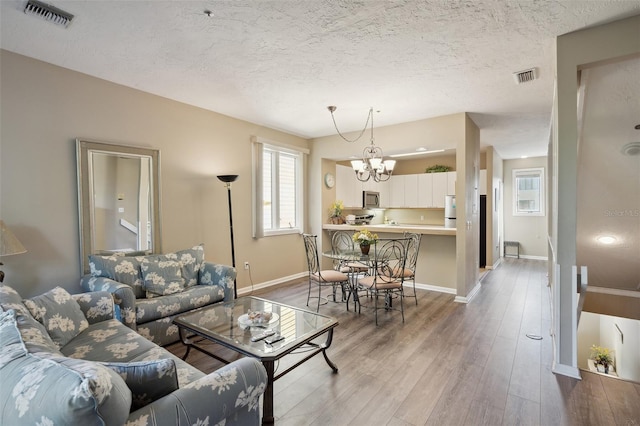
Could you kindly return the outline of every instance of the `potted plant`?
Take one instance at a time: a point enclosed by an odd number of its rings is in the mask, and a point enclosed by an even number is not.
[[[592,345],[591,350],[590,358],[598,365],[602,365],[604,369],[605,374],[608,374],[609,370],[609,366],[613,361],[611,350],[607,348],[595,345]]]
[[[336,200],[331,206],[329,210],[330,220],[331,224],[340,224],[344,223],[344,218],[343,220],[342,214],[344,207],[342,200]]]
[[[370,245],[375,243],[378,239],[378,234],[372,233],[366,229],[361,230],[357,231],[353,234],[352,239],[355,243],[359,245],[362,253],[367,254],[369,253]]]
[[[425,173],[438,173],[447,172],[451,170],[451,167],[443,165],[436,165],[438,164],[426,168]]]

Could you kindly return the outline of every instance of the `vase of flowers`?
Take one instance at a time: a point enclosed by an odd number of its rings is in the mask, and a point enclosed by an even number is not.
[[[590,358],[595,362],[596,366],[602,365],[605,374],[608,374],[609,370],[609,366],[613,361],[611,350],[607,348],[595,345],[592,345],[591,350]]]
[[[342,214],[344,207],[342,200],[336,200],[331,206],[329,210],[330,222],[333,224],[340,224],[344,223],[344,217],[343,219]]]
[[[365,255],[369,253],[370,245],[375,243],[378,239],[378,234],[372,233],[366,229],[363,229],[358,231],[353,234],[352,239],[355,243],[359,245],[361,252]]]

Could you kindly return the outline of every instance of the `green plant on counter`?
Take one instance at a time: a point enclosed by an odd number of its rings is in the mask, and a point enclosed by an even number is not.
[[[426,167],[425,173],[436,173],[447,172],[451,170],[451,167],[443,165],[434,165],[427,168]]]
[[[340,217],[342,214],[344,208],[343,201],[341,200],[336,200],[331,206],[329,212],[330,217]]]

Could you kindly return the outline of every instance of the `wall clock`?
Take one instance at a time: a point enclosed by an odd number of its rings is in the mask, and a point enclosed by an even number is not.
[[[333,174],[331,173],[326,173],[324,177],[324,181],[327,188],[333,188],[335,184],[335,178]]]

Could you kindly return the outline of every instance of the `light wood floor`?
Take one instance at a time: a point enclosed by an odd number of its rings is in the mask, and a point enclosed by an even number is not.
[[[374,325],[373,311],[363,308],[361,315],[347,310],[344,304],[331,302],[320,307],[321,313],[337,317],[340,324],[335,330],[333,346],[327,352],[339,368],[339,373],[333,374],[320,355],[275,382],[275,413],[277,425],[622,425],[640,425],[640,385],[585,372],[581,381],[551,373],[552,347],[549,335],[550,323],[549,293],[546,284],[546,262],[507,258],[501,266],[484,277],[481,290],[469,305],[453,303],[453,295],[418,290],[418,307],[412,299],[405,299],[405,324],[401,320],[399,312],[381,313],[378,327]],[[254,294],[295,306],[305,307],[307,290],[305,281]],[[190,355],[188,361],[206,373],[218,368],[220,363],[197,352]],[[233,359],[233,352],[212,345],[224,358]],[[185,351],[179,343],[167,347],[180,357]],[[530,340],[525,334],[540,334],[544,340]]]

